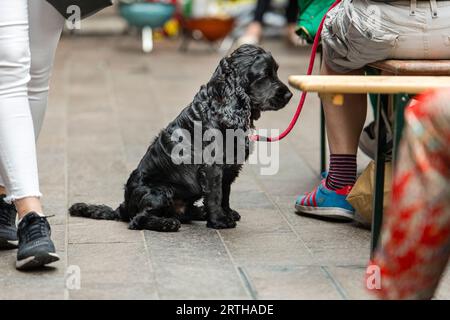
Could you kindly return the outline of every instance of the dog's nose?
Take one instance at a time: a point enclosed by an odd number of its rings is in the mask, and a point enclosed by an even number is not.
[[[288,101],[292,98],[293,94],[289,91],[287,91],[284,96],[284,98],[287,102]]]

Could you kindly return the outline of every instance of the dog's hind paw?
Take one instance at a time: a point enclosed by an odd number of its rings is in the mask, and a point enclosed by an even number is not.
[[[165,219],[164,219],[160,226],[160,229],[157,231],[168,232],[175,232],[179,230],[181,226],[181,222],[177,219],[169,218]]]
[[[131,230],[150,230],[162,232],[175,232],[179,230],[181,223],[178,219],[173,218],[153,217],[147,217],[136,217],[129,223],[128,228]]]
[[[133,220],[129,222],[128,227],[129,230],[142,230],[143,228],[137,223]]]

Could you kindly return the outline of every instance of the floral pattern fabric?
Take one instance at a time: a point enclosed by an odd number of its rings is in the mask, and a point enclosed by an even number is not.
[[[432,298],[441,277],[444,272],[450,256],[450,90],[439,90],[426,93],[419,96],[405,111],[405,129],[400,148],[393,181],[392,198],[390,207],[386,213],[379,247],[371,263],[380,267],[381,275],[381,289],[376,291],[379,297],[385,299],[428,299]]]

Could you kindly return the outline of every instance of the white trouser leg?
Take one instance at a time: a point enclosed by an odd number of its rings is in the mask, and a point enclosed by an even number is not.
[[[48,84],[53,58],[64,21],[52,7],[44,0],[1,0],[0,5],[0,151],[0,185],[4,185],[8,191],[7,201],[30,196],[40,196],[37,168],[35,138],[39,133],[46,108],[48,93]]]
[[[64,24],[64,18],[45,0],[28,0],[29,10],[29,29],[31,58],[30,81],[28,85],[28,96],[33,120],[36,139],[39,135],[42,125],[48,100],[49,82],[55,54],[56,50]]]

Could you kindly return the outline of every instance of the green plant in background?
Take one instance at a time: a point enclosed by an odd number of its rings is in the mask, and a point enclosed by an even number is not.
[[[180,0],[183,16],[187,18],[195,17],[199,17],[199,11],[201,12],[201,16],[235,16],[241,11],[240,8],[246,7],[249,5],[256,5],[256,0]]]

